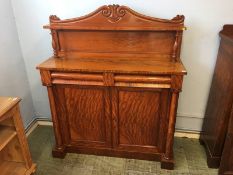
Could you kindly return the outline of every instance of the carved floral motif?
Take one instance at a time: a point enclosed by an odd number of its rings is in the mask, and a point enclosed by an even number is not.
[[[126,14],[126,10],[121,6],[113,4],[114,5],[109,5],[105,7],[102,11],[103,16],[107,17],[110,22],[114,23],[120,20],[121,20],[122,17]]]

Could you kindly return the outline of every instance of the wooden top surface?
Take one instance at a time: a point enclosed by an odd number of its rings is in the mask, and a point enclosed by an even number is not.
[[[20,101],[20,98],[16,97],[0,97],[0,117],[2,116],[7,112]]]
[[[67,59],[57,58],[52,57],[36,67],[39,69],[47,70],[66,71],[90,72],[105,72],[122,73],[126,73],[149,74],[179,74],[183,75],[187,73],[182,63],[180,62],[155,61],[151,61],[146,59],[141,60],[139,59],[132,60],[122,59],[120,60],[106,59],[93,58],[89,59],[88,58],[82,59],[81,58],[71,59],[65,58]]]

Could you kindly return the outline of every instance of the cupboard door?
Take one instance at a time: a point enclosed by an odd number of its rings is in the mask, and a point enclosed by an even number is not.
[[[111,115],[110,111],[110,105],[109,92],[108,88],[92,86],[77,86],[73,85],[65,86],[59,85],[55,87],[54,91],[57,97],[57,109],[61,111],[63,107],[63,116],[59,116],[61,121],[60,121],[63,132],[63,136],[64,141],[67,145],[71,145],[93,147],[111,147],[111,123],[110,119]],[[61,107],[63,103],[65,106]]]
[[[130,151],[157,152],[164,152],[166,133],[167,135],[167,128],[168,118],[167,113],[169,101],[169,91],[160,89],[149,89],[127,88],[117,88],[112,90],[112,107],[113,129],[113,145],[115,149]]]

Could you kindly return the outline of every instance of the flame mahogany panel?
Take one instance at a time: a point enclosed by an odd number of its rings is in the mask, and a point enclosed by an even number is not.
[[[146,152],[159,152],[159,150],[163,148],[158,147],[163,144],[163,139],[159,137],[160,132],[163,132],[167,130],[167,126],[162,124],[161,123],[163,118],[167,119],[167,103],[163,103],[168,101],[169,94],[168,90],[157,89],[155,90],[145,90],[134,88],[119,88],[116,92],[118,103],[118,109],[114,109],[118,112],[118,126],[116,134],[118,134],[119,141],[115,146],[121,149],[141,151],[143,150]]]
[[[180,59],[181,44],[184,27],[184,16],[178,15],[170,20],[150,17],[140,14],[124,6],[110,5],[101,7],[90,14],[82,17],[63,20],[54,15],[50,16],[50,24],[43,27],[51,30],[54,55],[37,67],[40,71],[42,83],[47,86],[52,116],[56,143],[52,153],[54,157],[64,157],[67,152],[81,153],[132,158],[161,161],[161,168],[174,169],[173,144],[178,97],[182,87],[182,81],[186,71]]]
[[[64,30],[57,32],[60,39],[60,49],[63,50],[66,57],[74,57],[80,53],[78,52],[85,53],[94,53],[98,54],[105,53],[121,54],[123,55],[127,53],[136,54],[141,54],[139,53],[154,55],[164,55],[165,58],[172,54],[174,44],[175,40],[175,31],[169,32],[150,32],[122,31],[80,31],[78,32],[73,30],[71,31]],[[96,47],[89,47],[94,45]],[[158,45],[160,47],[154,47]]]
[[[108,140],[106,134],[107,131],[106,124],[109,125],[109,120],[110,122],[109,116],[105,116],[105,112],[104,89],[75,88],[71,88],[64,88],[65,93],[66,105],[67,109],[67,113],[69,113],[68,120],[70,128],[71,141],[90,141],[104,143]]]

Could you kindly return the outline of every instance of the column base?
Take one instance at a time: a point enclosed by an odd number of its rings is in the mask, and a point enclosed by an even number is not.
[[[219,168],[220,164],[221,158],[220,156],[213,156],[208,146],[208,143],[207,145],[202,135],[199,140],[200,144],[204,146],[207,158],[207,164],[209,168]]]
[[[54,147],[52,151],[52,156],[55,158],[61,158],[61,159],[65,158],[66,154],[65,149],[63,148],[58,148]]]
[[[175,159],[168,159],[163,155],[161,159],[161,169],[165,169],[172,170],[174,169],[174,163],[175,165],[174,160]]]

